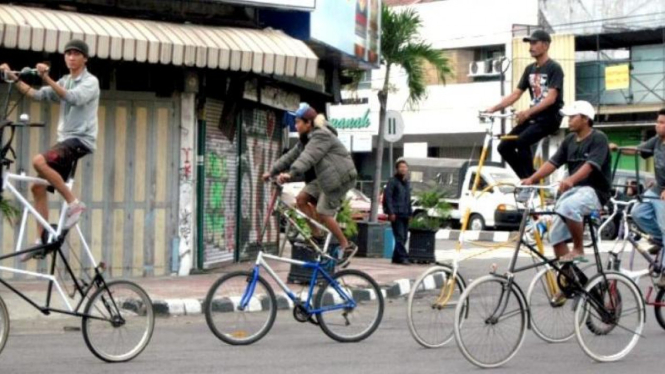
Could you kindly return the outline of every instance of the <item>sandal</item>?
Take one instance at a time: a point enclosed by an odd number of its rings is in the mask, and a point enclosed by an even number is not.
[[[339,261],[338,266],[342,268],[346,268],[350,263],[351,258],[357,253],[358,249],[357,245],[352,242],[348,242],[350,243],[342,250],[342,256],[340,260]]]

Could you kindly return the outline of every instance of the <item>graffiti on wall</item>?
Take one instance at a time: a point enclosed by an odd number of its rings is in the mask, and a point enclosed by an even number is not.
[[[231,259],[235,249],[236,240],[239,244],[240,257],[244,258],[248,248],[256,244],[260,235],[271,189],[270,184],[264,183],[261,177],[278,157],[280,149],[280,136],[275,139],[276,117],[273,111],[253,109],[244,113],[241,136],[234,139],[235,143],[230,141],[218,127],[209,126],[206,144],[204,216],[205,259],[209,263]],[[277,243],[278,231],[276,220],[270,220],[270,224],[264,237],[264,243]],[[238,140],[242,142],[240,156],[237,155]],[[240,195],[235,194],[239,184]]]

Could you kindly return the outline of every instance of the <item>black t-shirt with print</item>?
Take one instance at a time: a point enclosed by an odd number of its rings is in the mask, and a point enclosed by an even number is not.
[[[543,66],[539,67],[534,63],[527,66],[522,77],[517,86],[520,90],[525,91],[528,89],[531,97],[531,106],[534,106],[541,102],[549,93],[549,89],[556,89],[558,93],[556,100],[552,105],[536,115],[534,119],[537,120],[542,119],[550,123],[556,122],[557,127],[560,126],[561,118],[559,111],[564,106],[563,96],[564,73],[560,65],[552,59],[548,59]]]
[[[578,186],[590,186],[594,189],[602,205],[604,205],[608,202],[611,195],[611,176],[609,142],[607,136],[601,131],[593,129],[591,134],[579,142],[576,134],[572,133],[567,136],[554,155],[549,161],[551,163],[558,168],[566,164],[568,169],[569,175],[573,175],[580,167],[586,163],[591,165],[593,170],[589,176],[575,185]]]

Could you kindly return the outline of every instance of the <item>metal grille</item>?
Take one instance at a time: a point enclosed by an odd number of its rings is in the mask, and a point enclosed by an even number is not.
[[[206,103],[205,113],[206,129],[205,180],[205,192],[203,204],[204,216],[203,228],[204,244],[204,267],[210,267],[225,261],[232,261],[235,248],[236,216],[237,146],[234,141],[235,123],[227,123],[221,124],[221,116],[224,102],[209,99]]]
[[[245,109],[242,114],[242,131],[240,135],[241,149],[239,174],[240,178],[240,200],[241,208],[239,214],[240,219],[239,236],[240,260],[253,258],[259,248],[258,243],[270,195],[270,185],[263,182],[261,178],[264,173],[269,171],[272,164],[280,156],[281,144],[281,134],[277,119],[282,117],[273,110],[261,109]],[[278,249],[278,222],[276,218],[270,220],[269,226],[263,239],[263,250],[276,253]]]

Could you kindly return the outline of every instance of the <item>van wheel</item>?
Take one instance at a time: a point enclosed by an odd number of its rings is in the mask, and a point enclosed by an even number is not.
[[[472,214],[469,219],[469,223],[468,228],[471,230],[477,231],[481,231],[485,230],[486,226],[485,227],[485,222],[482,216],[478,214]]]

